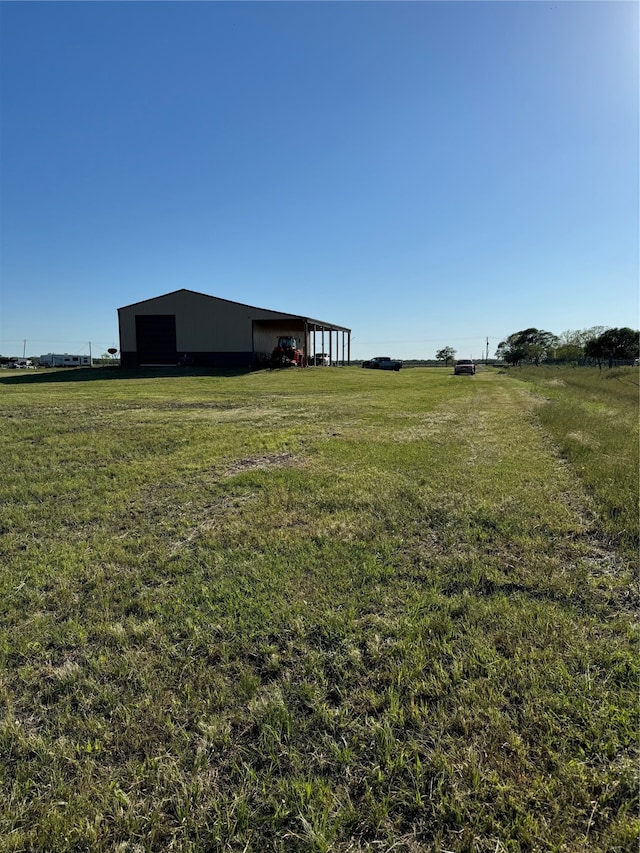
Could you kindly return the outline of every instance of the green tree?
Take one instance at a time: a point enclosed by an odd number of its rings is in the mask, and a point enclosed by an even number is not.
[[[607,330],[607,326],[594,326],[586,329],[578,330],[568,330],[561,333],[558,338],[560,346],[567,345],[577,346],[584,349],[589,341],[596,339]]]
[[[593,340],[589,341],[585,348],[586,355],[601,361],[608,361],[610,367],[614,361],[626,361],[638,358],[640,353],[640,332],[627,327],[609,329]]]
[[[499,343],[496,352],[496,356],[507,363],[516,366],[522,363],[532,363],[537,365],[546,360],[552,350],[558,343],[558,338],[552,333],[532,327],[512,334],[506,340]]]
[[[440,361],[444,361],[446,366],[448,366],[449,361],[453,359],[456,354],[456,350],[449,346],[443,348],[436,352],[436,359]]]
[[[554,361],[575,362],[580,362],[584,357],[584,347],[577,344],[564,343],[554,349]]]
[[[580,330],[567,330],[561,333],[558,337],[558,345],[554,348],[553,357],[555,361],[560,361],[578,363],[582,363],[586,355],[585,351],[588,344],[603,334],[608,328],[604,326],[595,326]]]

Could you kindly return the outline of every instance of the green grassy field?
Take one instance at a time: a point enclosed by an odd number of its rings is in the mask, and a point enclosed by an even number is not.
[[[638,401],[640,390],[638,370],[629,368],[608,369],[588,368],[546,368],[542,367],[511,371],[513,375],[533,383],[542,395],[544,404],[539,412],[542,423],[550,432],[564,456],[570,460],[590,494],[595,498],[602,531],[619,547],[629,550],[630,555],[638,555],[640,514],[638,502],[639,454],[640,443],[639,436]]]
[[[453,377],[450,370],[422,368],[388,373],[341,368],[242,374],[136,375],[107,369],[1,377],[0,654],[0,851],[62,851],[457,851],[636,851],[640,829],[637,794],[638,670],[636,569],[638,533],[638,371],[629,369],[608,380],[587,372],[483,371],[472,377]]]

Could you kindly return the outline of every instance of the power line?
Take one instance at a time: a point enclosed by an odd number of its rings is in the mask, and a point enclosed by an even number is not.
[[[444,335],[437,338],[416,340],[406,339],[393,339],[366,341],[358,341],[358,345],[387,344],[417,344],[438,343],[446,339],[453,343],[464,341],[472,341],[487,340],[490,338],[499,338],[500,336],[496,334],[487,336],[484,334],[465,337],[458,337],[454,338]]]
[[[90,345],[100,348],[106,348],[113,345],[113,340],[109,343],[92,340],[90,341],[72,341],[33,339],[0,339],[0,346],[5,347],[12,345],[19,345],[33,347],[43,345],[56,345],[61,348],[72,347],[78,349],[88,349]]]

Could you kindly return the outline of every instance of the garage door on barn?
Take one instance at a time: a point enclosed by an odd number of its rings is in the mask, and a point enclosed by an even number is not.
[[[177,365],[176,320],[176,315],[136,315],[135,319],[136,325],[136,339],[138,358],[139,366],[173,366]]]

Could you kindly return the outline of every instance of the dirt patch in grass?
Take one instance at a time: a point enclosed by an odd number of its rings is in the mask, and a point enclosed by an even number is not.
[[[236,475],[245,471],[262,470],[289,467],[300,467],[304,464],[304,460],[300,457],[287,452],[269,454],[252,456],[235,460],[226,466],[221,476],[231,477]]]

